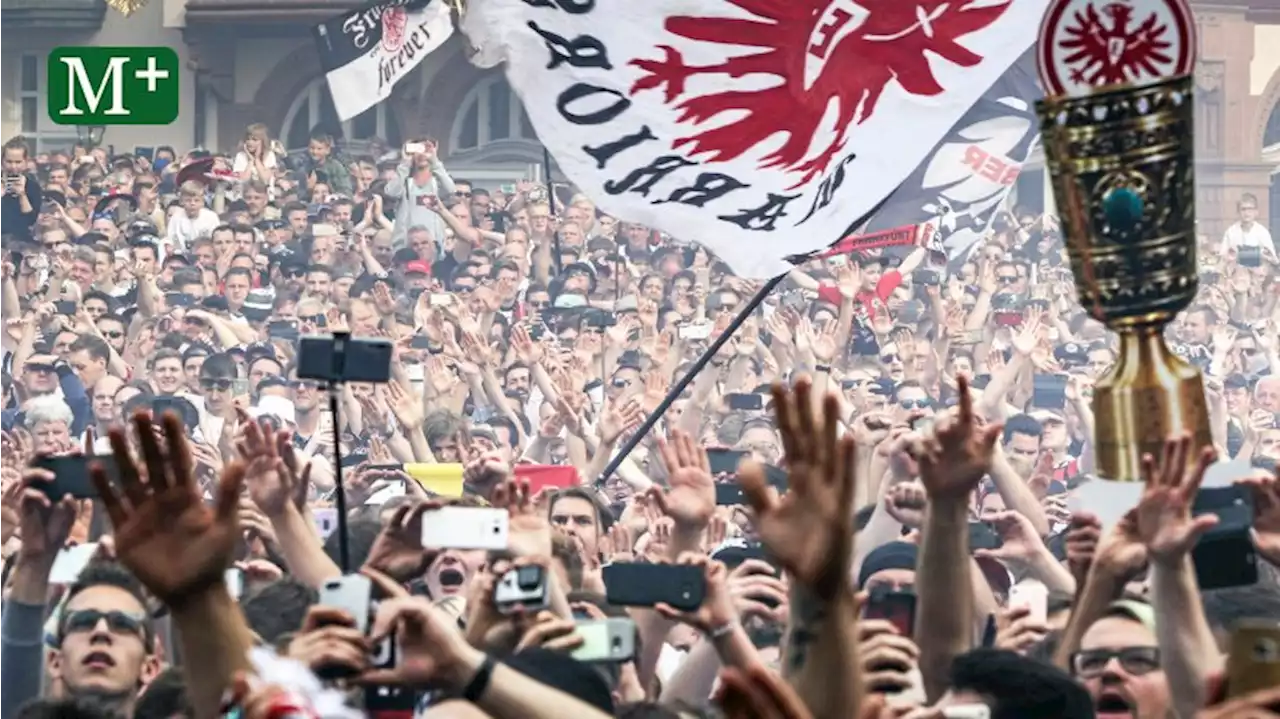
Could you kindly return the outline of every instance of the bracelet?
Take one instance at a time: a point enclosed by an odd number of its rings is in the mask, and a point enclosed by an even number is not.
[[[721,639],[733,633],[738,628],[739,624],[737,620],[731,620],[723,625],[712,629],[708,632],[708,636],[713,640]]]
[[[476,673],[463,690],[462,695],[463,699],[474,704],[478,702],[480,698],[486,691],[490,681],[495,664],[491,656],[486,655]]]
[[[830,365],[822,364],[816,364],[813,371],[828,374],[830,373],[832,369]]]

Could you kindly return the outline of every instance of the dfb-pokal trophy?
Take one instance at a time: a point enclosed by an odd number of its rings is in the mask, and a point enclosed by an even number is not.
[[[1096,418],[1095,444],[1099,476],[1113,481],[1140,482],[1142,454],[1159,457],[1164,440],[1173,433],[1190,432],[1198,448],[1212,443],[1200,371],[1173,353],[1162,337],[1164,327],[1191,303],[1197,292],[1193,119],[1194,21],[1185,0],[1052,0],[1042,24],[1037,53],[1046,98],[1037,105],[1044,148],[1080,302],[1087,312],[1120,336],[1115,365],[1094,386],[1093,407]]]

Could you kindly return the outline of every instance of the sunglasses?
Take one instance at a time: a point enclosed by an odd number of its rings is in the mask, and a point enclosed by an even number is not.
[[[473,193],[469,191],[456,191],[455,194],[460,197],[471,197]]]
[[[231,379],[201,379],[200,384],[201,388],[206,391],[228,391],[231,387],[233,383]]]
[[[319,387],[319,383],[312,381],[296,380],[290,382],[289,386],[294,389],[316,389]]]
[[[999,276],[998,279],[999,283],[1003,285],[1010,285],[1015,283],[1019,280],[1017,276]]]
[[[532,301],[528,303],[531,308],[536,309],[545,309],[551,305],[550,301]]]
[[[913,400],[908,399],[904,400],[900,400],[899,403],[902,408],[906,410],[919,409],[925,409],[931,406],[930,400],[926,399],[921,399]]]
[[[53,365],[40,363],[32,363],[24,365],[24,371],[28,372],[47,373],[53,373],[56,371]]]
[[[84,609],[70,612],[66,614],[63,622],[61,635],[62,639],[73,633],[93,632],[100,622],[105,619],[111,632],[131,634],[141,638],[145,637],[143,618],[117,610],[113,610],[105,612],[93,609]]]

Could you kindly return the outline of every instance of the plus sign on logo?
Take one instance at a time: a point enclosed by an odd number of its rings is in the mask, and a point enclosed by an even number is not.
[[[47,65],[48,89],[48,112],[54,123],[66,125],[163,125],[175,122],[179,111],[179,59],[175,51],[167,47],[60,47],[51,52]]]

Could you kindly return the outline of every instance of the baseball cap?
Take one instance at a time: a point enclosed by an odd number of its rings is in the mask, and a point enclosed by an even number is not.
[[[412,260],[404,265],[403,270],[404,274],[421,274],[430,275],[432,270],[431,264],[423,260]]]

